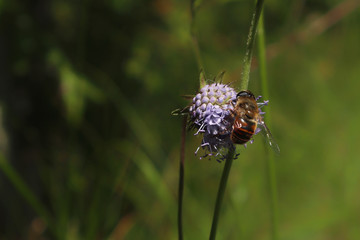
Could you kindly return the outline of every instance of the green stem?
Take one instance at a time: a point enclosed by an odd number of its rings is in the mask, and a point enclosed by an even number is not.
[[[276,168],[274,156],[272,152],[267,151],[267,167],[270,197],[271,227],[272,225],[272,240],[278,239],[278,208],[277,191]],[[262,89],[262,93],[266,100],[269,96],[267,76],[266,59],[265,34],[263,23],[263,17],[262,14],[259,22],[258,37],[259,66],[261,82]],[[267,108],[266,121],[267,125],[271,128],[270,113],[269,107]]]
[[[272,231],[272,240],[277,240],[278,238],[278,208],[277,189],[276,168],[274,156],[274,154],[269,151],[268,152],[267,167],[269,186],[271,187],[269,188],[270,194],[270,201],[271,217],[272,223],[271,221]]]
[[[17,191],[28,203],[33,209],[43,220],[49,227],[51,231],[55,232],[55,229],[50,220],[50,216],[49,212],[45,209],[37,198],[34,194],[13,168],[8,163],[2,153],[0,153],[0,169],[8,179],[13,185]]]
[[[185,146],[186,130],[187,120],[187,116],[186,114],[183,118],[182,129],[182,138],[181,142],[180,159],[179,178],[178,200],[178,239],[181,240],[183,239],[182,215],[183,198],[184,182],[184,171],[185,151]]]
[[[244,59],[243,71],[242,76],[242,80],[240,86],[240,90],[244,90],[248,89],[249,80],[250,76],[251,65],[253,49],[257,28],[258,23],[261,13],[264,0],[257,0],[255,10],[252,19],[249,32],[246,48],[246,51]]]
[[[197,33],[195,25],[195,20],[196,12],[198,8],[201,1],[193,0],[191,0],[191,22],[190,31],[192,42],[193,47],[195,55],[195,56],[199,70],[202,70],[205,75],[202,58],[200,52],[200,48],[198,42]]]
[[[218,223],[219,215],[222,202],[226,186],[229,174],[232,164],[234,158],[235,148],[230,148],[227,155],[225,164],[220,183],[217,196],[214,212],[211,230],[210,236],[209,240],[214,240],[216,236],[216,232]]]
[[[200,70],[204,71],[203,64],[200,52],[199,44],[198,43],[197,36],[193,35],[192,34],[192,39],[194,51],[197,63],[199,70]]]
[[[260,18],[258,29],[258,49],[259,67],[261,84],[263,97],[267,99],[269,96],[268,92],[269,92],[268,88],[267,73],[266,54],[265,34],[264,30],[263,17],[263,13]],[[268,108],[267,111],[267,115],[269,115],[268,112]]]

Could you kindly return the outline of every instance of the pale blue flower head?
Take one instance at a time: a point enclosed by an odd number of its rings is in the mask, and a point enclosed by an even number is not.
[[[230,139],[230,135],[232,130],[233,118],[230,112],[233,108],[233,104],[230,103],[236,101],[236,91],[232,88],[225,84],[217,83],[212,83],[214,84],[205,85],[193,99],[192,103],[189,109],[190,121],[197,130],[196,134],[194,135],[203,134],[202,144],[196,151],[196,155],[201,147],[205,150],[205,155],[201,156],[200,158],[213,155],[218,156],[222,148],[229,148],[234,146]]]

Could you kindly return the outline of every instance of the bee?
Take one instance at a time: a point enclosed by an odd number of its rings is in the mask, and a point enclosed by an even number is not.
[[[231,103],[234,109],[230,111],[232,116],[233,116],[234,120],[230,137],[234,144],[244,144],[248,142],[252,137],[255,133],[258,126],[261,130],[271,148],[277,153],[280,153],[280,149],[274,140],[270,131],[264,122],[262,117],[260,114],[259,108],[255,98],[254,94],[247,90],[238,92],[236,99],[236,103],[232,102]]]

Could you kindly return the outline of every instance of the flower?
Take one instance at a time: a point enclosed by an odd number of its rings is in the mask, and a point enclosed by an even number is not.
[[[231,113],[234,108],[237,93],[233,88],[225,84],[219,83],[212,83],[201,88],[199,93],[198,93],[193,97],[191,105],[189,107],[189,112],[191,127],[197,129],[195,135],[203,134],[202,142],[195,152],[196,156],[201,148],[205,153],[200,159],[213,156],[218,157],[219,155],[218,161],[224,160],[223,149],[235,148],[234,144],[231,140],[230,137],[233,127],[234,119],[232,113]],[[268,104],[268,100],[258,104],[260,111],[260,115],[265,113],[261,111],[261,107]],[[258,125],[262,125],[263,121],[258,119]],[[261,131],[259,127],[255,130],[255,134]],[[255,101],[260,100],[261,96],[258,96]],[[236,154],[235,157],[236,159],[239,154]],[[248,142],[252,143],[253,139]]]
[[[236,102],[236,91],[232,88],[225,84],[218,83],[214,83],[209,85],[205,85],[193,99],[192,103],[189,109],[190,121],[193,127],[197,129],[196,135],[203,134],[202,142],[195,153],[196,155],[201,148],[205,150],[205,155],[201,156],[200,159],[208,156],[212,156],[215,152],[216,156],[221,155],[220,149],[234,147],[232,142],[230,136],[232,130],[233,118],[230,111],[234,108],[231,102]]]

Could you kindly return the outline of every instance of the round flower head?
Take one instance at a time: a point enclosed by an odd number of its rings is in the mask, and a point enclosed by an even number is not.
[[[236,101],[236,91],[227,85],[218,83],[214,83],[209,85],[205,85],[193,99],[192,103],[189,109],[190,121],[197,130],[196,134],[194,135],[203,134],[202,144],[196,151],[196,155],[200,148],[205,149],[205,155],[199,158],[201,158],[215,154],[219,156],[221,148],[227,148],[234,147],[232,142],[230,139],[230,135],[232,130],[233,118],[230,112],[233,108],[232,102]]]

